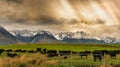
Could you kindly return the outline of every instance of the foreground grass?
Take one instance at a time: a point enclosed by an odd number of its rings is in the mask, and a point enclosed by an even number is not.
[[[29,55],[28,55],[25,53],[19,56],[14,58],[4,57],[0,57],[0,67],[99,67],[104,64],[104,60],[103,59],[101,63],[100,61],[95,62],[94,63],[93,58],[94,57],[90,56],[86,59],[84,58],[82,59],[78,56],[71,56],[67,59],[63,59],[62,55],[61,57],[56,57],[50,58],[45,55],[39,54],[41,53],[36,53]],[[111,64],[115,65],[120,65],[120,56],[118,55],[116,59],[110,59],[109,55],[106,59],[107,59],[107,61],[106,65],[111,65]],[[108,67],[110,66],[106,66]],[[117,66],[119,67],[120,67],[120,66]]]
[[[103,65],[104,64],[104,60],[101,61],[103,62],[94,62],[93,59],[92,55],[89,56],[88,59],[81,59],[79,55],[75,55],[71,56],[67,59],[63,59],[63,57],[57,57],[49,58],[45,55],[41,55],[40,53],[33,54],[27,53],[16,53],[20,55],[20,57],[13,58],[9,58],[6,56],[6,52],[4,52],[0,57],[0,67],[73,67],[71,66],[76,67],[80,67],[82,65],[97,66]],[[48,50],[70,50],[79,52],[80,51],[91,50],[89,51],[98,50],[120,50],[120,45],[114,45],[116,44],[112,45],[113,44],[109,45],[88,45],[84,44],[86,45],[72,44],[16,44],[14,45],[0,46],[0,49],[14,49],[12,50],[19,49],[32,50],[36,50],[36,48],[46,48]],[[120,54],[119,56],[118,54],[116,59],[110,59],[110,58],[108,55],[106,58],[107,64],[111,65],[109,64],[119,65],[120,63]]]
[[[48,60],[48,58],[44,55],[42,55],[38,53],[34,54],[32,54],[28,56],[25,54],[24,54],[19,57],[12,58],[6,57],[4,57],[0,58],[0,67],[55,67],[57,63],[57,61],[55,60]]]

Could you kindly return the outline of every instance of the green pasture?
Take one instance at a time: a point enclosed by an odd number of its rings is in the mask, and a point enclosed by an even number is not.
[[[49,50],[69,50],[76,51],[80,51],[91,50],[89,51],[98,50],[120,50],[120,45],[115,45],[117,44],[112,45],[114,44],[108,45],[109,44],[105,45],[94,45],[96,44],[92,45],[90,45],[86,44],[88,45],[84,44],[85,45],[81,44],[83,45],[79,44],[14,44],[14,45],[0,46],[0,49],[14,49],[12,50],[17,49],[21,49],[32,50],[36,50],[36,48],[45,48]]]
[[[31,50],[36,50],[36,48],[46,48],[48,50],[70,50],[80,52],[78,51],[83,51],[87,50],[91,51],[96,50],[120,50],[120,45],[118,44],[108,44],[110,45],[106,44],[102,45],[98,44],[94,45],[96,44],[14,44],[12,45],[0,46],[0,49],[11,49],[15,50],[16,49]],[[96,61],[98,62],[94,62],[92,55],[88,56],[87,60],[86,58],[81,59],[79,55],[73,55],[71,56],[67,59],[63,59],[63,57],[55,57],[47,59],[49,60],[54,60],[59,61],[60,59],[60,64],[59,64],[56,66],[54,67],[72,67],[70,66],[79,67],[81,65],[100,65],[104,64],[104,60],[103,58],[102,62]],[[119,56],[118,54],[116,59],[111,59],[110,56],[106,56],[106,64],[113,64],[117,65],[115,64],[120,64],[120,54]],[[7,57],[6,54],[6,52],[2,53],[1,57]],[[32,55],[28,53],[24,53],[28,55],[26,56],[28,56]],[[17,53],[22,56],[23,54],[21,53]],[[51,67],[53,67],[52,65]]]

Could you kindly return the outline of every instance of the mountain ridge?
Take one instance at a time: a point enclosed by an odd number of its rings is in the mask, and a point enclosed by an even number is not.
[[[108,36],[103,39],[100,38],[96,36],[92,35],[91,35],[88,33],[82,32],[84,31],[70,32],[64,32],[56,33],[52,33],[48,31],[42,31],[44,30],[40,31],[41,30],[37,31],[33,31],[33,32],[32,36],[25,36],[24,37],[23,33],[22,34],[20,32],[19,35],[24,38],[21,39],[29,38],[28,39],[28,40],[31,39],[36,40],[34,39],[38,40],[36,39],[38,38],[39,43],[41,38],[42,39],[45,41],[46,40],[47,41],[48,40],[49,42],[49,39],[50,38],[51,42],[52,41],[55,40],[53,41],[58,41],[70,43],[102,43],[100,44],[105,43],[118,43],[118,41],[114,38]],[[31,40],[30,43],[34,43],[36,43]],[[49,36],[45,36],[44,37],[45,34]],[[46,38],[48,37],[50,37],[49,38],[48,39]],[[25,34],[27,35],[27,33],[24,33]],[[13,30],[12,33],[14,33]],[[14,35],[16,36],[15,33]],[[45,38],[47,39],[43,39]],[[21,31],[22,32],[22,29]],[[38,36],[39,35],[41,36]]]
[[[11,44],[20,43],[19,39],[18,41],[17,38],[10,33],[4,28],[1,26],[0,27],[0,45],[4,45]]]

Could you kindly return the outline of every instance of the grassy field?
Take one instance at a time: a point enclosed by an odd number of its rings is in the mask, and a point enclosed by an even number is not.
[[[49,50],[69,50],[76,51],[80,51],[91,50],[89,51],[98,50],[120,50],[120,45],[115,45],[117,44],[112,45],[114,44],[108,45],[88,45],[84,44],[86,45],[72,44],[16,44],[14,45],[0,46],[0,49],[14,49],[12,50],[17,49],[21,49],[32,50],[36,50],[36,48],[45,48]]]
[[[36,66],[36,67],[72,67],[73,66],[73,67],[80,67],[81,65],[89,65],[90,66],[91,65],[92,66],[93,65],[94,66],[95,65],[95,66],[97,65],[99,66],[104,64],[104,59],[102,60],[102,62],[97,61],[97,62],[94,62],[92,55],[88,56],[88,58],[87,59],[84,58],[84,59],[81,59],[79,55],[73,55],[68,58],[68,59],[63,59],[62,55],[61,57],[53,57],[53,58],[49,58],[45,56],[42,56],[40,54],[28,54],[28,53],[24,53],[23,55],[22,53],[18,53],[21,57],[20,58],[21,58],[19,61],[18,58],[14,58],[14,59],[13,58],[11,59],[11,58],[7,58],[5,51],[4,53],[2,53],[2,55],[0,56],[1,58],[0,58],[0,65],[2,65],[1,63],[7,62],[6,64],[3,64],[3,65],[11,65],[11,67],[26,67],[29,66],[29,67]],[[111,44],[111,45],[106,44],[106,45],[99,45],[98,44],[96,45],[94,44],[94,45],[82,44],[82,45],[79,45],[79,44],[14,44],[14,45],[0,46],[0,49],[13,49],[14,51],[15,49],[23,49],[24,50],[25,49],[25,50],[36,50],[36,48],[46,48],[47,50],[72,50],[72,51],[76,51],[79,52],[79,51],[85,51],[85,50],[93,51],[93,50],[120,50],[120,45],[119,44],[117,45],[117,44]],[[114,64],[114,65],[120,65],[120,55],[117,55],[117,58],[116,59],[111,59],[110,56],[106,56],[106,63],[110,65],[110,64]],[[28,60],[31,59],[31,56],[33,60]],[[10,67],[10,66],[6,66],[6,67]],[[41,58],[41,57],[44,57],[44,58]],[[32,63],[29,63],[29,62],[32,62]],[[39,65],[40,62],[41,64]],[[42,62],[44,62],[43,64]],[[2,66],[0,66],[0,67],[2,67]],[[3,66],[3,67],[5,67],[5,66]],[[49,65],[49,66],[46,66]],[[24,56],[25,55],[25,57]],[[23,59],[21,60],[21,59]],[[3,60],[5,60],[3,61]],[[10,60],[8,61],[8,60]],[[23,61],[23,60],[25,60]],[[61,60],[59,61],[59,60]],[[16,62],[18,62],[16,63]],[[61,63],[59,64],[59,63]],[[22,66],[22,65],[24,65]],[[23,57],[24,57],[24,58]],[[7,58],[7,59],[6,59]],[[12,62],[13,62],[13,63]],[[15,62],[15,63],[14,62]],[[14,66],[13,66],[14,65]],[[42,66],[41,66],[42,65]],[[119,67],[119,66],[118,67]]]

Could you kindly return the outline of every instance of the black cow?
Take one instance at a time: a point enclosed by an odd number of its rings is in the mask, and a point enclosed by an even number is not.
[[[49,58],[50,57],[58,56],[58,54],[56,50],[47,50],[47,54]]]
[[[117,52],[113,51],[109,51],[108,54],[109,55],[111,56],[111,59],[116,59]]]
[[[36,53],[38,51],[31,50],[26,51],[29,53]]]
[[[95,50],[94,52],[98,54],[101,54],[102,56],[103,58],[105,54],[108,54],[108,51],[106,50]]]
[[[87,53],[89,56],[91,53],[91,51],[86,50],[85,53]]]
[[[7,53],[7,56],[13,58],[19,55],[15,54],[17,53],[11,54],[12,53]]]
[[[120,50],[114,50],[114,52],[117,52],[115,53],[120,54]]]
[[[92,53],[93,55],[94,60],[96,63],[97,60],[101,61],[103,56],[103,53],[101,51],[97,50]]]
[[[72,51],[73,56],[74,55],[78,53],[79,52]]]
[[[37,48],[36,50],[37,52],[41,52],[41,48]]]
[[[81,57],[81,59],[85,56],[87,59],[88,54],[85,52],[81,52],[79,53]]]
[[[62,58],[66,59],[69,57],[65,56]]]
[[[102,54],[102,56],[105,56],[106,53],[107,56],[108,52],[107,50],[101,50]]]
[[[66,51],[68,50],[61,50],[63,51],[59,51],[59,53],[61,56],[64,55],[70,55],[71,53],[71,51],[70,50]]]
[[[101,61],[102,59],[102,54],[93,54],[94,59],[95,63],[97,60]]]
[[[45,48],[44,48],[41,53],[44,54],[48,53],[47,52],[47,49]]]
[[[12,52],[14,50],[10,49],[8,49],[4,51],[8,52]]]
[[[21,52],[27,52],[27,50],[21,50]]]
[[[21,49],[16,49],[18,50],[14,50],[14,52],[21,52]]]
[[[5,49],[0,49],[0,56],[4,50]]]

